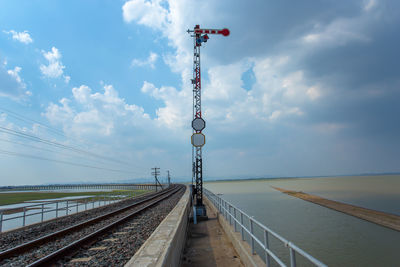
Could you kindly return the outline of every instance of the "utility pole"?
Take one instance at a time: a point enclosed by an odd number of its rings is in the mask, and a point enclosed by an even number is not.
[[[168,182],[168,186],[170,186],[170,173],[168,169],[167,172],[167,176]]]
[[[195,216],[207,218],[206,210],[203,201],[203,178],[202,176],[203,172],[202,149],[205,143],[205,136],[202,132],[206,125],[205,121],[202,117],[201,108],[201,82],[200,59],[200,48],[202,44],[206,42],[209,38],[208,34],[219,34],[227,37],[231,32],[227,29],[201,29],[199,25],[196,25],[193,30],[186,30],[193,37],[194,43],[193,72],[193,79],[191,80],[193,85],[193,115],[192,126],[193,130],[191,138],[192,148],[192,185],[195,180],[195,186],[193,192],[195,196]]]
[[[162,186],[160,182],[159,181],[157,176],[160,175],[160,168],[156,167],[152,168],[151,169],[153,170],[151,174],[154,175],[155,179],[155,183],[156,191],[157,192],[158,183],[160,186],[162,190]]]

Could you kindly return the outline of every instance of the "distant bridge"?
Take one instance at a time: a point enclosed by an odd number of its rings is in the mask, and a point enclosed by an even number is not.
[[[59,190],[72,189],[76,190],[81,189],[97,189],[120,190],[156,190],[156,185],[154,184],[134,184],[128,183],[122,184],[68,184],[46,185],[33,185],[11,186],[6,186],[0,187],[0,191],[21,190]],[[157,187],[160,188],[160,184]]]

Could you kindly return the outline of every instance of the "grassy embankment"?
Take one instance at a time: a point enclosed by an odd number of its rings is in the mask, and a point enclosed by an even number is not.
[[[298,198],[320,205],[355,217],[389,228],[395,230],[400,231],[400,216],[375,210],[365,208],[336,201],[331,200],[323,198],[318,196],[296,191],[288,190],[272,186],[275,189],[281,192],[297,198]]]
[[[102,191],[90,192],[42,192],[38,191],[22,192],[0,193],[0,205],[7,205],[21,203],[27,201],[35,200],[52,199],[67,197],[74,196],[96,196],[99,198],[105,195],[133,195],[131,194],[140,195],[149,192],[148,190],[114,190],[105,192],[107,191],[100,192]]]

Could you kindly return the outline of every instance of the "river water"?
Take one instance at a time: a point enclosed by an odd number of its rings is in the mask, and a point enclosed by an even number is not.
[[[330,266],[400,266],[400,232],[383,227],[327,208],[287,195],[275,190],[271,186],[294,190],[317,195],[326,198],[359,206],[400,215],[400,175],[395,175],[381,176],[328,177],[318,178],[276,179],[260,180],[217,182],[206,183],[205,187],[215,193],[223,193],[222,197],[254,217],[268,227],[326,264]],[[277,255],[284,255],[288,252],[283,248],[277,248]]]

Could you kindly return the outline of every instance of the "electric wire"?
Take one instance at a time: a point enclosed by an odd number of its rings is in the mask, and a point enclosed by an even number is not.
[[[58,129],[33,119],[27,117],[16,112],[10,110],[3,107],[0,107],[0,111],[1,110],[6,114],[12,117],[27,123],[34,123],[41,127],[46,129],[50,132],[59,136],[61,136],[65,138],[70,142],[71,142],[71,138],[64,134],[64,132]],[[79,149],[84,151],[79,143],[81,143],[82,142],[77,142],[77,140],[72,139],[72,143],[81,148],[76,148],[76,147],[73,149]],[[110,160],[118,163],[128,165],[132,165],[125,162],[119,160],[112,159]],[[106,160],[110,159],[110,158],[102,156],[97,155],[97,156],[102,158],[102,159]],[[95,155],[96,154],[86,151],[86,153],[91,153],[89,154]]]
[[[31,119],[15,112],[2,107],[0,107],[0,111],[1,109],[2,111],[10,116],[25,122],[31,123],[31,122],[35,123],[41,127],[45,128],[49,131],[60,136],[62,136],[66,138],[68,138],[62,131],[56,128],[54,128],[38,121],[33,119]]]
[[[92,157],[99,158],[105,160],[111,161],[122,164],[128,165],[128,164],[119,160],[114,159],[95,154],[87,151],[70,146],[66,145],[53,141],[45,139],[29,134],[15,130],[8,128],[0,126],[0,132],[1,132],[19,137],[27,139],[33,141],[42,143],[59,148],[72,151],[78,153],[84,154]]]
[[[126,173],[143,174],[137,172],[125,170],[113,169],[103,167],[95,166],[84,164],[77,163],[66,161],[51,159],[43,157],[27,154],[10,151],[0,149],[0,154],[29,158],[39,160],[49,161],[59,163],[76,166],[88,168],[103,170],[104,170],[115,172]]]
[[[71,151],[75,153],[82,154],[105,161],[108,161],[121,164],[127,166],[132,167],[132,163],[128,163],[117,159],[99,155],[83,149],[71,146],[65,145],[61,143],[54,141],[49,140],[33,135],[23,132],[0,126],[0,132],[15,136],[29,140],[41,143],[61,149],[67,150]],[[64,132],[56,128],[50,126],[46,124],[17,113],[1,106],[0,109],[4,113],[14,118],[27,123],[34,123],[52,133],[65,138],[70,142],[70,138],[64,134]],[[49,149],[41,148],[24,144],[26,146],[45,151],[48,151],[60,154],[61,155],[69,155],[64,153],[57,152]],[[103,162],[100,162],[93,159],[85,158],[85,159],[97,163],[104,164]],[[12,141],[3,139],[3,141],[13,143],[17,143]],[[78,143],[72,142],[76,145]],[[24,145],[22,143],[19,143],[18,144]],[[81,147],[80,145],[77,146]],[[70,155],[69,156],[74,157]]]
[[[61,155],[70,157],[74,157],[74,155],[69,154],[60,152],[55,150],[35,146],[27,144],[22,142],[18,142],[10,140],[0,138],[0,141],[15,144],[20,145],[25,147],[29,147],[35,149],[50,152],[58,154],[56,155]],[[104,162],[88,158],[83,158],[86,160],[87,160],[100,164],[104,164]]]

